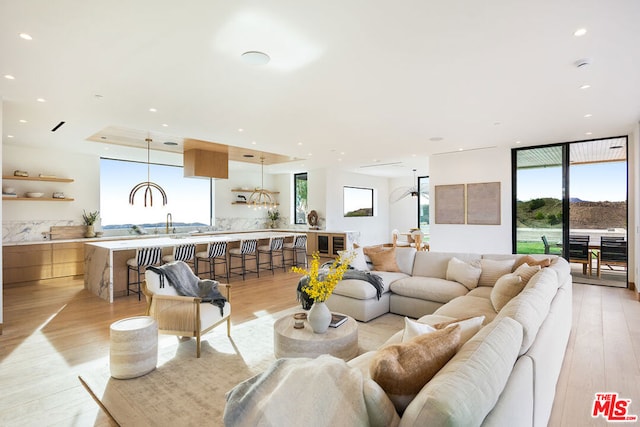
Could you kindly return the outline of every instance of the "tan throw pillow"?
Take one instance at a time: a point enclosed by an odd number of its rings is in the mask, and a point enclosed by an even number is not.
[[[459,325],[461,329],[461,336],[459,346],[460,347],[475,335],[482,327],[486,316],[479,316],[475,317],[470,317],[459,319],[455,319],[434,324],[433,326],[436,330],[454,326]]]
[[[373,270],[381,271],[394,272],[399,272],[400,270],[397,264],[395,254],[395,250],[394,248],[378,250],[372,250],[368,248],[364,248],[364,252],[371,260],[373,264]]]
[[[539,265],[530,266],[525,263],[518,267],[518,268],[512,273],[521,277],[523,282],[523,288],[533,276],[541,270],[541,266]]]
[[[481,272],[481,268],[474,266],[455,257],[452,257],[448,264],[446,275],[446,280],[455,281],[464,285],[467,289],[471,290],[477,287]]]
[[[529,255],[526,255],[516,260],[513,266],[513,270],[514,272],[517,268],[526,263],[530,266],[534,266],[538,265],[542,268],[551,266],[551,259],[549,258],[537,259]]]
[[[486,259],[482,259],[480,264],[481,270],[481,274],[478,282],[478,286],[493,286],[499,278],[505,274],[513,272],[514,259],[500,260]]]
[[[369,370],[371,378],[378,383],[396,405],[396,409],[400,415],[412,399],[433,376],[454,356],[460,341],[460,326],[456,325],[455,327],[447,328],[416,337],[405,343],[389,345],[377,351],[370,364]]]
[[[491,292],[490,299],[495,311],[498,312],[514,297],[520,293],[524,289],[525,284],[521,277],[514,273],[508,273],[510,274],[503,275],[495,284]]]

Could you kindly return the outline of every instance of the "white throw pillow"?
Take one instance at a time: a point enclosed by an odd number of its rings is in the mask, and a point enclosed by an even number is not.
[[[517,269],[512,273],[521,277],[523,282],[523,288],[533,276],[541,270],[541,265],[529,266],[528,264],[524,263],[517,268]]]
[[[479,279],[478,286],[494,286],[498,279],[504,275],[512,272],[515,260],[515,259],[500,260],[486,259],[481,259],[481,274]]]
[[[466,319],[462,319],[456,322],[455,320],[442,322],[434,325],[434,328],[438,329],[442,328],[442,325],[447,325],[443,327],[452,327],[456,325],[460,325],[461,329],[461,334],[459,348],[476,334],[483,327],[483,323],[485,319],[485,316],[478,316],[470,318]]]
[[[418,336],[436,331],[436,329],[430,325],[418,322],[405,317],[405,326],[401,342],[406,342]]]
[[[455,281],[460,283],[470,290],[477,287],[481,272],[481,268],[465,262],[455,257],[452,257],[448,264],[446,275],[446,280]]]
[[[493,306],[496,312],[499,312],[508,302],[522,291],[525,285],[524,280],[517,273],[510,273],[504,275],[498,279],[491,292],[490,298]]]
[[[358,247],[348,251],[340,251],[339,254],[342,259],[350,257],[350,256],[354,258],[350,261],[350,265],[353,269],[363,271],[369,271],[370,269],[365,257],[362,247]]]

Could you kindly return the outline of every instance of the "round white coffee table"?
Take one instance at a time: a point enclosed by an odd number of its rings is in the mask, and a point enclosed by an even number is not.
[[[295,329],[293,314],[278,319],[274,325],[274,351],[276,358],[291,357],[316,357],[322,354],[330,354],[336,357],[348,360],[358,355],[358,337],[357,322],[349,315],[346,322],[336,328],[330,327],[325,334],[315,334],[306,320],[302,329]]]

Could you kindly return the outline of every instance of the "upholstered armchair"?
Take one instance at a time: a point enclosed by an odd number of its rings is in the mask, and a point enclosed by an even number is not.
[[[231,322],[230,285],[221,283],[217,286],[227,301],[221,311],[219,307],[208,302],[201,302],[201,298],[178,295],[174,287],[167,283],[161,288],[159,275],[153,271],[147,270],[142,289],[147,301],[146,314],[157,320],[159,333],[188,337],[195,337],[197,342],[197,355],[199,359],[201,351],[200,344],[202,336],[223,322],[227,321],[227,335],[230,336],[230,330]]]

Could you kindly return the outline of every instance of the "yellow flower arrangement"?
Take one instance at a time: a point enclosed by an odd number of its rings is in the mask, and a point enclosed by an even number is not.
[[[320,257],[318,252],[313,252],[309,270],[294,266],[291,271],[308,276],[308,283],[301,288],[312,300],[319,302],[325,302],[332,293],[337,284],[342,278],[345,272],[348,268],[353,256],[343,258],[337,257],[327,271],[320,270]]]

